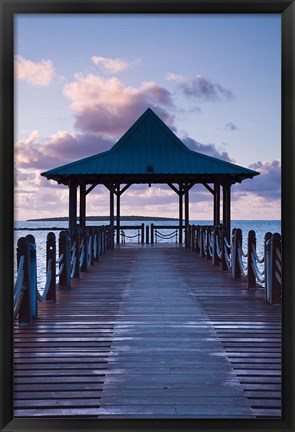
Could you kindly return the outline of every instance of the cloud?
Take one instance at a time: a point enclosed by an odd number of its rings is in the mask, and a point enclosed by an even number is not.
[[[138,88],[127,86],[120,80],[115,77],[108,79],[95,75],[90,74],[85,76],[82,74],[75,74],[75,81],[64,86],[64,95],[72,101],[71,107],[75,114],[76,119],[75,123],[75,127],[82,131],[90,133],[97,133],[101,135],[120,137],[137,119],[149,106],[152,109],[169,125],[173,125],[173,117],[168,113],[167,108],[172,108],[173,104],[170,92],[164,88],[160,87],[154,82],[145,82]]]
[[[230,157],[228,153],[224,151],[219,151],[214,144],[204,144],[200,143],[189,137],[184,137],[182,140],[185,145],[190,149],[197,152],[229,162],[234,163],[235,163],[234,159]]]
[[[93,63],[97,65],[102,69],[107,72],[112,73],[118,73],[123,72],[130,68],[130,64],[124,59],[116,58],[115,59],[98,56],[92,56],[91,59]]]
[[[238,130],[239,129],[235,123],[231,122],[230,122],[226,124],[224,128],[225,130],[234,131]]]
[[[204,102],[209,101],[216,101],[224,99],[229,100],[233,98],[233,93],[219,84],[218,83],[214,83],[208,79],[200,75],[197,75],[193,77],[187,77],[173,73],[169,73],[165,76],[167,80],[176,82],[181,92],[190,98]]]
[[[47,87],[55,76],[55,70],[53,64],[51,60],[42,60],[37,63],[35,63],[19,55],[15,55],[15,75],[17,79],[26,81],[29,85],[38,87],[39,86]]]
[[[33,168],[44,170],[51,169],[64,164],[108,150],[111,148],[114,142],[98,136],[90,134],[77,134],[73,135],[66,131],[60,131],[50,137],[46,143],[39,143],[37,131],[33,131],[28,138],[17,142],[15,146],[15,161],[17,168],[24,168],[28,169]]]
[[[243,194],[250,193],[267,201],[272,200],[280,200],[281,196],[281,164],[279,160],[272,161],[268,161],[264,162],[259,161],[250,165],[249,168],[260,172],[260,175],[256,177],[252,180],[247,180],[243,181],[241,185],[237,185],[235,189],[236,193]]]

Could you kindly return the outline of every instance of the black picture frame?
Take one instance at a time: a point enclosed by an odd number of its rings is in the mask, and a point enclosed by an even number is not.
[[[294,143],[295,139],[294,121],[295,109],[295,7],[294,0],[249,0],[245,1],[231,0],[226,1],[218,0],[127,0],[107,0],[103,1],[95,0],[78,1],[72,0],[0,0],[1,58],[1,94],[0,191],[0,264],[1,292],[0,309],[1,313],[0,334],[0,346],[1,365],[0,384],[1,388],[0,401],[0,421],[1,431],[63,431],[67,430],[98,431],[190,431],[194,430],[205,431],[291,431],[295,430],[294,377],[294,326],[295,318],[294,295],[294,252],[295,238],[294,231],[295,157]],[[283,369],[282,379],[283,393],[282,400],[283,410],[282,419],[237,420],[173,419],[89,420],[79,419],[13,419],[13,293],[11,288],[13,284],[13,196],[14,168],[13,145],[14,141],[13,124],[13,50],[14,38],[13,17],[19,13],[165,13],[252,13],[280,13],[282,18],[282,215],[283,297],[282,301],[283,319]]]

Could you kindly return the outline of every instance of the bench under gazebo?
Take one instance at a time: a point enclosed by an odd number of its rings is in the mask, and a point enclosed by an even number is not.
[[[213,204],[213,226],[219,226],[221,222],[221,188],[222,190],[222,224],[224,233],[228,237],[230,232],[231,186],[244,180],[256,176],[258,172],[212,157],[190,150],[165,124],[149,107],[144,113],[128,130],[110,150],[40,173],[48,179],[54,180],[69,187],[69,229],[71,233],[77,226],[77,194],[79,189],[80,195],[79,224],[81,228],[85,227],[86,221],[86,197],[99,184],[103,185],[110,191],[110,226],[114,229],[115,209],[115,197],[116,199],[116,221],[117,243],[120,237],[120,202],[122,194],[133,184],[166,184],[178,195],[179,205],[179,241],[182,242],[182,233],[183,225],[186,229],[189,224],[189,191],[195,184],[202,184],[212,194]],[[183,200],[184,202],[184,218],[183,215]]]

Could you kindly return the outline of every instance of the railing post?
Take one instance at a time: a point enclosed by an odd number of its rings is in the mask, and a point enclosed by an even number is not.
[[[146,242],[148,245],[149,241],[149,225],[146,225]]]
[[[82,242],[82,246],[81,253],[82,255],[83,245],[84,247],[84,255],[83,260],[81,264],[81,272],[83,272],[87,271],[87,252],[88,242],[87,233],[85,228],[82,228],[80,231],[80,245]]]
[[[271,304],[280,304],[281,302],[281,285],[276,276],[277,271],[279,270],[277,264],[277,248],[281,253],[281,238],[280,234],[276,233],[275,232],[272,236],[271,249]]]
[[[271,303],[271,282],[272,284],[271,277],[271,260],[271,247],[272,239],[268,237],[265,234],[265,302],[270,303]]]
[[[144,241],[144,223],[142,223],[141,226],[141,242],[143,245]]]
[[[62,272],[59,278],[59,289],[70,289],[70,251],[68,233],[65,231],[61,231],[59,235],[59,256],[63,255],[63,258],[60,264],[64,264],[64,267]]]
[[[30,234],[26,236],[26,238],[28,242],[29,256],[30,266],[31,288],[31,315],[33,319],[36,319],[38,315],[37,289],[37,263],[36,248],[35,237]]]
[[[191,226],[190,224],[186,226],[185,242],[186,248],[190,248],[191,240],[191,235],[192,233]]]
[[[190,249],[193,251],[197,250],[196,249],[195,240],[196,242],[196,226],[194,225],[193,224],[191,230],[190,245]]]
[[[151,242],[153,245],[154,241],[154,225],[155,224],[151,223]]]
[[[200,227],[199,233],[200,237],[200,257],[203,257],[204,256],[203,243],[203,227]]]
[[[94,229],[92,226],[90,229],[91,245],[91,254],[90,265],[93,266],[94,266],[94,258],[95,260],[94,253]]]
[[[234,229],[233,231],[232,244],[232,278],[235,279],[240,279],[241,277],[241,271],[239,263],[238,248],[239,243],[240,243],[242,247],[242,233],[241,229]]]
[[[222,256],[222,261],[221,259],[222,265],[222,271],[228,271],[228,268],[226,263],[225,248],[226,247],[225,240],[225,233],[222,227],[221,234],[222,238],[221,238]],[[231,239],[227,239],[228,242]]]
[[[80,277],[80,247],[79,249],[80,243],[80,229],[75,229],[73,233],[72,240],[71,251],[75,243],[75,250],[72,251],[72,253],[75,253],[76,257],[75,264],[74,262],[75,268],[75,269],[73,273],[73,278],[79,279]],[[72,255],[71,258],[72,260]]]
[[[207,261],[211,260],[210,251],[209,253],[210,243],[210,230],[208,226],[206,229],[206,259]]]
[[[199,254],[200,252],[200,248],[199,244],[200,238],[200,226],[198,225],[197,224],[196,229],[195,244],[195,248],[196,254]]]
[[[21,303],[18,316],[19,316],[19,326],[29,326],[32,322],[32,316],[31,293],[31,285],[30,264],[30,260],[28,244],[28,240],[22,236],[18,241],[17,246],[17,266],[19,266],[20,258],[22,256],[24,256],[24,275],[23,284],[24,288],[23,292],[24,292],[23,298]]]
[[[51,260],[51,277],[48,292],[46,297],[46,301],[51,302],[56,302],[56,238],[54,233],[53,232],[49,232],[47,236],[46,249],[46,271],[48,271],[49,267],[49,260]]]
[[[248,234],[248,238],[247,251],[248,254],[247,259],[247,266],[248,270],[247,279],[247,287],[248,289],[252,288],[256,288],[256,278],[255,273],[253,267],[253,261],[252,257],[253,249],[256,250],[256,234],[254,230],[250,230]]]
[[[219,231],[217,227],[214,227],[213,232],[213,241],[212,258],[212,263],[214,266],[218,266],[219,264],[219,258],[217,253],[216,238],[219,242],[219,236],[218,238],[219,232]]]
[[[269,288],[270,290],[270,277],[271,261],[270,256],[271,252],[270,245],[271,245],[272,233],[270,232],[266,232],[264,238],[264,255],[265,275],[265,302],[268,302],[267,297],[267,292]]]

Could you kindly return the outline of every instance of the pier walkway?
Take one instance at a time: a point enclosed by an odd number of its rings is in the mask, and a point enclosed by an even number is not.
[[[261,290],[247,290],[243,282],[230,279],[229,275],[180,245],[142,245],[119,245],[105,255],[89,272],[81,274],[81,280],[72,280],[72,289],[57,292],[57,303],[39,303],[38,319],[29,327],[15,327],[15,417],[27,417],[38,416],[108,418],[236,418],[279,417],[281,412],[280,386],[281,380],[280,352],[281,348],[281,307],[265,304]]]

